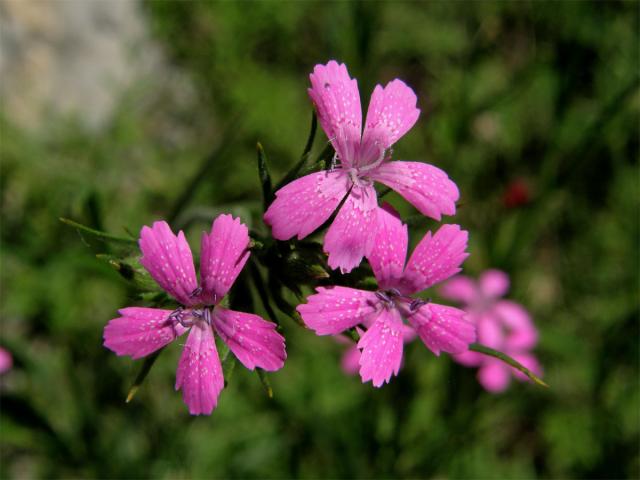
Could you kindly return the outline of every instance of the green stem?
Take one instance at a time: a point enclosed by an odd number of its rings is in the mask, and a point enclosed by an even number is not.
[[[63,223],[77,229],[78,230],[92,235],[99,238],[116,242],[132,244],[136,244],[138,240],[131,238],[121,237],[97,230],[81,224],[72,220],[66,218],[60,217],[59,220]]]
[[[510,366],[520,371],[535,383],[545,388],[549,388],[549,385],[524,366],[509,356],[501,352],[479,344],[473,344],[469,346],[469,350],[473,351],[499,359]]]

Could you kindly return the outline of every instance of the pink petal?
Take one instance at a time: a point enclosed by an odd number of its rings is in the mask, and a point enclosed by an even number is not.
[[[452,356],[454,360],[462,365],[469,367],[475,367],[479,366],[484,363],[485,356],[479,353],[472,351],[468,350],[468,351],[458,354]]]
[[[478,315],[477,327],[478,343],[497,350],[505,350],[505,332],[500,322],[493,316],[489,314]]]
[[[406,266],[403,280],[408,292],[412,293],[423,290],[459,272],[461,264],[468,255],[465,251],[469,234],[457,225],[442,225],[433,237],[429,231],[416,247]]]
[[[297,235],[300,240],[313,232],[325,222],[335,210],[348,191],[350,183],[346,174],[342,171],[330,172],[323,171],[304,176],[288,184],[276,192],[276,198],[269,207],[264,216],[265,223],[272,227],[273,236],[279,240],[287,240]]]
[[[359,362],[361,354],[360,351],[355,344],[352,344],[344,353],[342,357],[341,364],[341,368],[345,373],[350,375],[354,375],[358,372],[360,367]]]
[[[443,351],[454,354],[458,354],[468,350],[468,346],[476,340],[476,330],[474,325],[465,319],[465,312],[456,308],[431,303],[419,307],[415,312],[407,317],[409,321],[425,344],[434,354],[439,355]]]
[[[285,340],[276,330],[276,324],[263,320],[259,315],[228,310],[217,306],[214,311],[213,322],[215,330],[242,364],[247,368],[252,370],[256,367],[269,371],[276,371],[283,367],[286,357]]]
[[[479,300],[480,292],[479,292],[475,281],[464,275],[457,275],[448,280],[440,287],[438,291],[441,296],[447,299],[459,302],[468,305]]]
[[[455,202],[459,199],[459,192],[455,183],[450,180],[445,172],[434,166],[420,162],[394,161],[383,163],[370,174],[371,178],[386,185],[394,190],[412,204],[423,214],[440,221],[442,214],[454,215],[456,210]]]
[[[395,210],[389,205],[385,203],[382,208],[378,208],[377,218],[378,225],[374,245],[368,259],[380,288],[385,289],[395,287],[401,277],[406,259],[408,238],[407,226],[403,224]]]
[[[192,415],[210,414],[216,406],[219,393],[224,387],[223,374],[212,331],[209,325],[201,323],[192,327],[178,364],[175,389],[183,389],[183,399]]]
[[[113,319],[104,327],[104,346],[119,355],[127,355],[135,359],[143,357],[163,347],[185,332],[185,328],[168,318],[172,311],[152,308],[130,307],[119,310],[120,317]]]
[[[382,309],[376,320],[360,339],[357,347],[362,350],[360,361],[360,373],[363,383],[372,380],[374,387],[379,387],[384,383],[388,383],[392,375],[397,375],[401,365],[403,350],[403,324],[399,312],[394,308],[389,309]]]
[[[375,190],[372,186],[364,187],[354,186],[335,219],[328,230],[324,240],[324,251],[329,254],[328,263],[332,269],[340,268],[342,273],[347,273],[359,265],[363,257],[369,254],[374,244],[377,215],[377,198]]]
[[[509,288],[509,278],[507,274],[499,270],[492,269],[483,272],[479,279],[479,286],[482,293],[486,298],[498,298],[504,296],[507,292]]]
[[[404,343],[410,343],[416,338],[417,334],[413,327],[409,325],[403,324],[402,331],[403,339]]]
[[[325,65],[316,65],[312,74],[310,74],[311,87],[308,92],[317,109],[318,118],[323,129],[332,143],[344,166],[350,166],[360,144],[362,115],[358,86],[356,79],[351,79],[345,65],[332,60]]]
[[[0,374],[4,374],[12,368],[13,364],[13,360],[12,356],[9,351],[3,348],[0,348]]]
[[[485,355],[469,350],[460,354],[452,355],[455,361],[467,367],[476,367],[482,365],[488,357]],[[465,310],[466,314],[465,320],[476,326],[477,339],[475,340],[479,343],[481,343],[482,333],[480,326],[482,322],[483,315],[469,310]]]
[[[376,158],[381,150],[386,150],[406,133],[415,124],[421,111],[416,107],[417,98],[413,90],[400,80],[396,79],[384,86],[377,85],[372,93],[367,113],[360,157],[367,159]]]
[[[492,393],[498,393],[506,390],[510,381],[509,367],[504,364],[500,361],[495,359],[490,359],[481,366],[478,372],[478,379],[481,385],[488,391]]]
[[[338,286],[318,287],[315,291],[319,292],[307,298],[307,303],[298,305],[297,310],[300,314],[305,324],[319,335],[335,335],[359,324],[366,324],[370,321],[369,317],[375,313],[379,301],[374,292],[367,291]]]
[[[201,257],[200,266],[201,284],[203,288],[201,299],[208,304],[217,304],[229,290],[250,256],[248,228],[238,220],[229,215],[219,215],[213,223],[210,234],[203,233],[201,243]]]
[[[534,355],[530,353],[521,352],[519,353],[509,353],[513,358],[534,373],[539,376],[543,376],[543,370],[541,365],[537,359]],[[529,378],[518,370],[511,367],[508,367],[517,379],[521,381],[532,381]]]
[[[514,302],[506,300],[503,300],[496,303],[493,309],[495,316],[501,320],[503,325],[507,327],[509,331],[506,337],[505,344],[507,348],[515,350],[524,350],[532,348],[537,344],[538,338],[538,332],[530,317],[529,313],[520,305]]]
[[[191,295],[197,286],[197,282],[191,250],[181,230],[176,237],[166,222],[158,221],[153,224],[152,228],[144,226],[141,231],[139,245],[143,255],[140,262],[160,286],[183,305],[190,305],[194,303]]]

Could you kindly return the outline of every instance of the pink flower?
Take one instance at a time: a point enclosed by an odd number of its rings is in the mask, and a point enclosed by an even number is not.
[[[166,345],[188,330],[189,334],[179,362],[175,388],[183,390],[183,398],[192,415],[210,414],[216,406],[218,396],[224,385],[223,373],[214,338],[214,331],[223,340],[242,364],[249,369],[257,367],[274,372],[282,367],[286,358],[284,338],[275,331],[275,325],[262,319],[258,315],[230,310],[219,305],[241,271],[249,256],[249,239],[247,227],[229,215],[220,215],[213,223],[210,234],[203,233],[201,247],[200,286],[196,276],[191,251],[182,231],[176,236],[165,221],[155,222],[152,228],[142,227],[139,243],[143,255],[140,261],[159,285],[182,305],[175,310],[135,307],[124,308],[118,312],[121,316],[110,321],[104,331],[104,345],[119,355],[128,355],[135,359],[146,356]]]
[[[395,190],[424,214],[438,220],[442,214],[453,215],[459,194],[457,187],[442,170],[422,162],[390,161],[391,146],[415,124],[420,112],[416,107],[416,96],[411,88],[397,78],[384,87],[377,85],[372,94],[363,131],[361,107],[357,81],[350,78],[346,66],[332,60],[326,65],[317,65],[310,77],[312,87],[308,91],[316,107],[320,123],[336,151],[333,168],[299,178],[276,192],[276,198],[264,215],[265,223],[271,226],[274,237],[284,241],[297,235],[300,240],[313,232],[327,220],[346,196],[345,201],[327,232],[324,241],[324,249],[329,255],[328,262],[332,269],[340,268],[343,273],[351,271],[371,252],[376,224],[377,198],[373,183],[377,181]]]
[[[461,275],[456,276],[443,285],[440,290],[442,296],[462,303],[469,315],[469,319],[476,324],[479,343],[507,354],[535,373],[542,374],[542,368],[534,355],[529,352],[537,344],[538,333],[528,313],[520,304],[507,300],[499,300],[507,293],[509,286],[509,279],[506,273],[498,270],[487,270],[482,274],[477,282],[468,277]],[[497,359],[469,351],[453,357],[460,363],[467,366],[479,367],[478,378],[482,386],[490,392],[500,392],[506,389],[510,380],[510,374],[521,380],[527,380],[526,376]]]
[[[360,372],[363,383],[372,380],[374,387],[379,387],[398,372],[402,360],[405,320],[430,350],[437,355],[442,351],[462,354],[475,339],[475,327],[465,320],[465,312],[455,308],[432,303],[410,296],[459,272],[461,264],[466,257],[467,233],[455,225],[444,225],[432,236],[429,231],[418,245],[405,266],[408,241],[407,228],[388,205],[378,209],[379,228],[374,237],[374,245],[369,260],[379,287],[378,292],[368,291],[338,286],[317,288],[317,293],[308,297],[308,303],[296,307],[306,325],[320,335],[335,335],[349,328],[360,326],[364,332],[356,346],[362,352],[359,360]]]
[[[9,351],[5,349],[0,347],[0,374],[4,374],[12,368],[13,364],[13,360],[12,356]]]

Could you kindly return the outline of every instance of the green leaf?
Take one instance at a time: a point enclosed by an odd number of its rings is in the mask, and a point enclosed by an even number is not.
[[[110,241],[115,242],[129,244],[137,244],[137,240],[132,237],[121,237],[97,230],[81,224],[70,219],[60,217],[59,220],[63,223],[77,229],[79,233],[85,233],[106,241]]]
[[[148,272],[139,262],[140,257],[136,256],[123,258],[120,258],[106,254],[99,254],[95,257],[106,262],[117,271],[122,277],[133,285],[137,289],[144,292],[151,292],[156,293],[163,291],[153,279]]]
[[[265,391],[265,392],[269,398],[273,398],[273,390],[271,386],[265,371],[259,368],[256,368],[256,371],[260,380]]]
[[[222,361],[221,359],[225,388],[231,379],[237,363],[237,358],[232,353],[226,343],[223,348],[221,358],[222,356]]]
[[[301,157],[297,164],[289,171],[277,185],[274,190],[276,191],[292,181],[306,173],[310,173],[319,163],[323,157],[324,151],[311,166],[306,166],[309,159],[315,136],[317,129],[317,118],[315,112],[313,110],[310,132]],[[333,153],[333,148],[329,142],[328,148],[330,146]]]
[[[273,195],[271,178],[267,168],[266,155],[261,144],[258,142],[256,147],[257,151],[258,171],[262,189],[263,197],[263,210],[266,211],[266,210],[273,200]]]
[[[155,362],[165,347],[163,347],[145,358],[141,368],[138,373],[133,383],[128,392],[125,402],[128,403],[133,399],[137,392],[149,373]]]
[[[279,326],[279,322],[277,316],[270,303],[268,296],[267,290],[262,277],[255,262],[253,260],[249,262],[249,267],[252,280],[260,298],[264,308],[272,322]]]
[[[546,388],[550,386],[532,372],[514,359],[503,353],[485,346],[478,344],[473,344],[469,346],[469,350],[484,354],[498,359],[521,372],[535,383]]]

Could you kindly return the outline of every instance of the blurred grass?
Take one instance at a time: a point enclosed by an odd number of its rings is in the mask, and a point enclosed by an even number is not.
[[[137,90],[125,98],[109,127],[96,135],[72,119],[58,121],[38,136],[19,130],[5,114],[1,117],[2,199],[1,343],[15,354],[17,367],[2,379],[0,477],[5,478],[45,477],[406,478],[637,478],[640,474],[638,282],[638,112],[638,10],[633,2],[458,2],[454,3],[310,2],[148,2],[145,11],[156,37],[177,65],[193,77],[201,100],[190,118],[175,118],[184,133],[178,142],[168,138],[162,102],[141,105]],[[59,223],[61,215],[119,235],[169,214],[208,154],[222,144],[226,153],[211,165],[182,212],[193,246],[217,208],[232,209],[260,229],[260,185],[255,167],[255,143],[259,140],[265,148],[276,183],[304,148],[311,106],[305,91],[313,65],[334,58],[345,61],[359,82],[364,105],[373,86],[400,76],[417,91],[422,115],[418,125],[394,148],[396,158],[427,161],[445,169],[461,188],[460,212],[453,220],[471,231],[471,254],[464,268],[473,275],[490,266],[504,269],[512,276],[512,298],[527,306],[541,330],[539,352],[550,391],[518,383],[502,396],[490,396],[477,385],[474,372],[432,355],[416,342],[407,347],[404,369],[389,385],[377,391],[339,370],[340,345],[315,336],[282,317],[290,357],[283,371],[270,376],[275,399],[266,398],[256,375],[238,367],[212,418],[190,418],[173,386],[180,345],[168,347],[132,403],[123,402],[139,365],[110,353],[101,346],[102,329],[118,308],[133,302],[134,295],[112,268],[94,258],[95,253],[120,253]],[[507,208],[502,200],[509,184],[522,178],[530,188],[530,202],[518,208]],[[416,211],[392,193],[386,197],[407,217]],[[232,143],[223,134],[235,114],[242,118]]]

